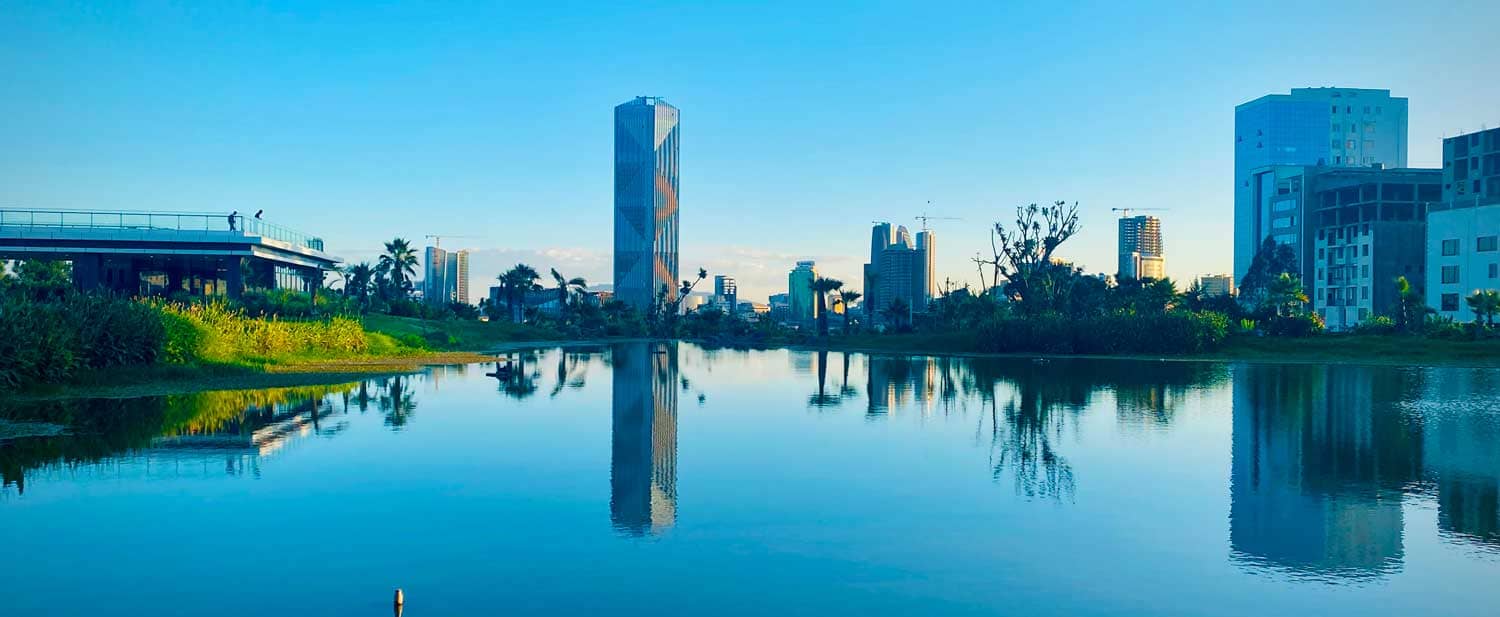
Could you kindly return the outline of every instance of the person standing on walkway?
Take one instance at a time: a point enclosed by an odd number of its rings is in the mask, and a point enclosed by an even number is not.
[[[231,231],[236,231],[236,218],[238,214],[237,210],[234,211],[227,217],[229,229]]]

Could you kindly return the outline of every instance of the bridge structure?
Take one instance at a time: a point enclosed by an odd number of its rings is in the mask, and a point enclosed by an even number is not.
[[[109,290],[136,295],[180,294],[237,297],[246,289],[288,289],[308,292],[314,282],[321,284],[323,272],[336,268],[341,259],[325,252],[322,239],[258,219],[239,215],[182,212],[0,209],[0,260],[57,259],[71,261],[75,286],[83,290]]]

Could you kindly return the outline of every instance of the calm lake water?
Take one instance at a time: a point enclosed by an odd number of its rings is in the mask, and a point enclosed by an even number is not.
[[[449,615],[1493,615],[1500,614],[1500,370],[1079,360],[969,359],[777,351],[711,351],[688,345],[634,345],[524,354],[525,368],[505,378],[485,376],[494,366],[463,366],[336,386],[30,405],[0,404],[0,577],[4,615],[389,615],[393,587],[407,590],[406,616]]]

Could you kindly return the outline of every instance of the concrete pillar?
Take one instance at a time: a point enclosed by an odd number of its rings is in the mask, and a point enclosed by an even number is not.
[[[164,269],[166,270],[168,281],[166,292],[169,295],[182,291],[183,287],[184,275],[186,267],[180,258],[174,257],[169,257],[165,259]]]
[[[243,257],[231,257],[226,259],[226,295],[232,299],[237,299],[241,297],[244,289],[244,284],[242,267]]]
[[[98,254],[85,254],[75,256],[72,261],[72,277],[76,288],[81,291],[94,291],[100,289],[103,284],[103,256]]]

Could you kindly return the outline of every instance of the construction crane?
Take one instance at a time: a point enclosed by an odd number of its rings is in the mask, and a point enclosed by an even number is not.
[[[928,231],[928,221],[933,220],[940,220],[957,221],[962,220],[961,218],[936,216],[928,216],[925,209],[923,214],[913,218],[922,221],[922,231]],[[930,207],[932,203],[929,199],[926,203]]]
[[[444,238],[473,238],[477,236],[453,234],[427,234],[425,238],[434,240],[434,246],[441,249],[441,240]]]
[[[1131,212],[1140,211],[1168,211],[1168,208],[1111,208],[1111,211],[1120,212],[1122,213],[1122,218],[1128,218]]]

